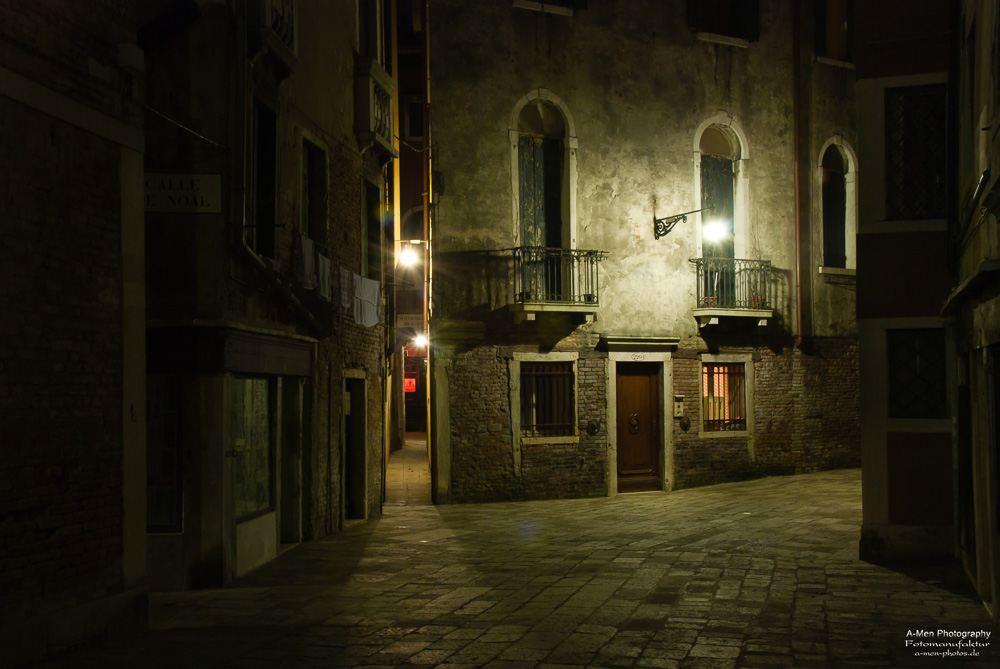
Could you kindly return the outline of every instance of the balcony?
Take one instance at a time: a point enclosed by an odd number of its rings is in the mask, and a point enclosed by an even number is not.
[[[592,314],[600,307],[598,263],[608,257],[605,251],[536,247],[518,247],[511,250],[513,258],[514,302],[511,308],[516,313],[526,314],[528,320],[533,320],[536,312],[571,312]]]
[[[393,112],[392,99],[395,83],[379,62],[371,58],[363,57],[359,61],[355,92],[356,108],[356,130],[358,141],[362,151],[372,148],[380,163],[385,163],[399,156],[393,142]]]
[[[726,258],[699,258],[691,260],[697,267],[697,302],[693,313],[700,327],[718,323],[719,317],[731,317],[756,319],[759,325],[765,325],[768,318],[773,316],[772,296],[773,292],[772,268],[770,261]]]
[[[295,71],[299,64],[296,55],[296,0],[251,0],[249,15],[249,30],[251,52],[262,56],[262,63],[273,72],[275,80],[279,83]]]

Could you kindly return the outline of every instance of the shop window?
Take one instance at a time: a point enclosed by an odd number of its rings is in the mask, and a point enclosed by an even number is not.
[[[728,363],[708,362],[702,364],[702,420],[703,430],[707,432],[728,431],[747,431],[747,386],[745,378],[745,363]]]
[[[147,474],[146,482],[147,500],[147,532],[179,532],[182,528],[182,499],[180,405],[181,401],[180,376],[172,374],[149,374],[147,378],[147,456],[146,460]]]
[[[234,495],[235,517],[239,519],[273,509],[273,475],[274,471],[271,444],[272,422],[272,402],[271,381],[263,378],[234,378],[233,426],[235,483]]]

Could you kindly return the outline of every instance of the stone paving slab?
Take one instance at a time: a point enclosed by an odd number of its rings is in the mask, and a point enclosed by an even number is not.
[[[388,507],[380,520],[351,528],[327,540],[303,544],[226,589],[152,595],[148,639],[129,653],[96,649],[69,654],[45,667],[118,666],[179,667],[674,667],[1000,667],[1000,642],[987,614],[958,573],[939,567],[896,571],[857,560],[861,497],[859,469],[727,484],[663,494],[622,495],[615,498],[447,506],[403,505]],[[919,657],[906,644],[908,631],[991,632],[978,657]]]

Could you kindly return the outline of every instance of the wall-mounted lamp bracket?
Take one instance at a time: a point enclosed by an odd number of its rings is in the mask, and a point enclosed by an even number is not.
[[[656,218],[654,214],[654,238],[658,239],[670,233],[677,223],[686,221],[688,215],[705,211],[709,211],[714,208],[710,205],[701,209],[690,211],[675,215],[663,218]]]

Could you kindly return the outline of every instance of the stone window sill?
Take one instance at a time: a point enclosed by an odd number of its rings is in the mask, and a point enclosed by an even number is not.
[[[723,44],[740,48],[748,48],[749,44],[748,40],[736,37],[699,31],[695,33],[696,38],[702,41]]]
[[[579,437],[577,436],[540,437],[526,437],[522,436],[520,440],[522,445],[535,445],[558,444],[579,444]]]
[[[836,67],[853,70],[856,69],[855,63],[830,58],[823,56],[816,56],[816,62]]]

